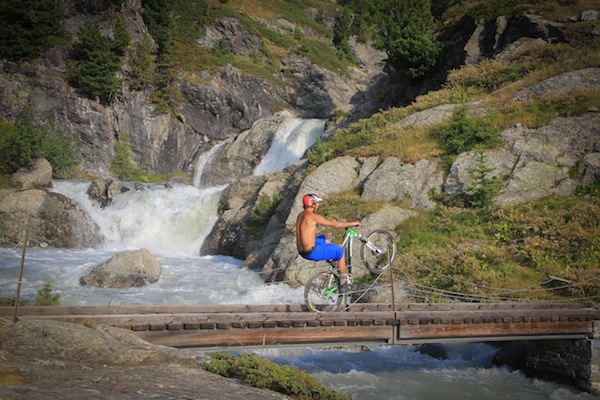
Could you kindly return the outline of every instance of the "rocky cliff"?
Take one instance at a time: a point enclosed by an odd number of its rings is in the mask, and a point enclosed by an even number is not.
[[[465,64],[476,64],[486,59],[503,60],[522,53],[541,42],[554,44],[566,40],[563,31],[565,23],[546,20],[532,10],[522,15],[485,20],[462,19],[446,40],[451,51],[436,77],[428,81],[400,87],[392,85],[378,63],[386,56],[363,43],[350,41],[357,64],[346,72],[327,70],[295,52],[279,57],[280,68],[273,80],[248,74],[233,66],[181,72],[179,78],[183,102],[177,114],[157,113],[148,93],[123,87],[118,97],[108,105],[82,97],[64,81],[69,60],[67,48],[55,47],[34,61],[18,63],[0,59],[0,113],[10,119],[27,107],[40,122],[51,122],[76,139],[83,156],[82,169],[89,174],[111,178],[110,168],[116,141],[125,134],[130,138],[135,161],[145,170],[152,173],[182,171],[191,178],[199,156],[213,150],[215,154],[201,178],[203,184],[229,184],[220,204],[220,218],[201,250],[206,254],[225,254],[244,259],[248,267],[263,268],[268,279],[303,280],[289,269],[298,262],[291,239],[291,225],[298,211],[297,195],[312,190],[324,195],[357,188],[364,199],[398,202],[404,200],[408,207],[386,206],[363,221],[366,230],[374,226],[392,229],[405,219],[436,206],[429,193],[437,189],[452,197],[464,193],[469,169],[475,161],[475,153],[460,154],[446,175],[435,156],[409,163],[396,157],[344,157],[327,162],[312,172],[304,160],[266,176],[252,176],[252,171],[269,148],[276,129],[287,115],[327,119],[340,110],[345,117],[328,123],[325,138],[329,138],[336,129],[386,106],[408,104],[417,96],[443,84],[447,71]],[[598,109],[576,118],[558,119],[548,126],[537,129],[512,128],[501,132],[505,145],[485,153],[498,178],[504,180],[501,194],[494,200],[499,204],[512,204],[553,194],[571,194],[582,179],[574,180],[568,172],[576,166],[587,180],[598,179]],[[253,55],[264,43],[263,38],[248,30],[241,20],[224,16],[206,25],[198,45],[209,49],[222,42],[236,55]],[[598,91],[599,68],[589,68],[555,76],[517,92],[515,101],[559,92]],[[74,0],[65,0],[65,24],[72,40],[85,21],[110,13],[109,5],[80,9]],[[449,119],[455,104],[445,104],[410,115],[396,124],[398,129],[433,125]],[[259,197],[285,194],[265,230],[247,229]],[[148,32],[141,15],[141,1],[127,0],[119,11],[135,44]],[[292,35],[299,30],[308,36],[318,34],[281,18],[263,22],[268,29]],[[40,233],[34,235],[36,240],[57,245],[85,246],[97,239],[95,228],[90,226],[83,240],[64,243]],[[489,112],[489,106],[475,102],[469,106],[472,112]],[[18,241],[19,223],[5,241]],[[119,73],[127,80],[130,65],[126,64]],[[584,20],[583,14],[571,18],[571,24]],[[306,9],[306,14],[315,19],[314,10]],[[2,211],[10,215],[16,210],[9,208]],[[102,29],[113,34],[108,23]]]

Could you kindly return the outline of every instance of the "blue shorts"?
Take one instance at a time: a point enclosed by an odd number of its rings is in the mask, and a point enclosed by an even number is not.
[[[326,235],[321,235],[316,237],[315,248],[307,255],[303,255],[303,258],[310,260],[316,261],[327,260],[335,260],[339,261],[344,255],[344,251],[342,247],[336,244],[330,243],[326,243]]]

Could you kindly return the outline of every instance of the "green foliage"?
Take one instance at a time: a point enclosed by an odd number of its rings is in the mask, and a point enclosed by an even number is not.
[[[12,174],[20,168],[28,168],[32,167],[34,160],[41,157],[46,158],[52,166],[54,175],[59,176],[69,168],[79,163],[80,159],[79,153],[75,148],[73,140],[52,128],[50,123],[39,128],[34,125],[33,116],[26,110],[17,117],[14,124],[7,121],[0,121],[0,153],[4,156],[0,160],[0,173],[7,174]]]
[[[552,197],[512,207],[490,209],[488,213],[481,213],[478,209],[440,208],[408,220],[400,226],[402,230],[399,246],[403,253],[399,261],[403,271],[411,281],[433,288],[472,295],[521,297],[532,299],[551,299],[570,294],[547,291],[538,285],[551,275],[579,283],[588,296],[597,296],[600,292],[600,285],[597,279],[600,256],[600,203],[597,198],[572,197]]]
[[[127,134],[121,134],[115,144],[115,153],[112,160],[110,170],[121,179],[125,181],[144,181],[144,171],[138,166],[137,166],[133,160],[133,153],[131,149],[131,145]]]
[[[307,158],[309,165],[313,167],[317,167],[322,164],[326,161],[326,157],[325,152],[326,147],[321,138],[320,137],[315,140],[315,142],[313,145],[307,152]]]
[[[215,57],[220,57],[225,56],[230,54],[226,39],[222,38],[221,37],[214,45],[212,49],[212,52]]]
[[[462,87],[465,88],[474,88],[483,93],[489,93],[499,88],[508,83],[514,82],[526,76],[531,69],[529,64],[510,63],[497,60],[485,60],[480,63],[464,66],[457,70],[451,71],[447,79],[446,86],[450,88]]]
[[[157,65],[157,72],[153,77],[153,83],[155,90],[151,96],[152,100],[155,104],[155,109],[157,113],[176,113],[180,106],[183,98],[179,84],[179,77],[176,69],[174,66],[175,58],[169,50],[165,50],[158,56]]]
[[[72,56],[76,63],[68,70],[67,78],[72,85],[77,88],[87,97],[93,99],[97,98],[104,103],[108,103],[118,91],[121,83],[114,73],[121,67],[123,50],[126,45],[125,41],[128,37],[121,33],[113,40],[103,35],[97,22],[87,22],[83,25],[78,34],[78,41],[72,45]]]
[[[0,56],[15,60],[29,60],[37,57],[43,52],[66,38],[66,31],[63,25],[63,2],[52,0],[1,0],[0,5]]]
[[[158,45],[159,47],[159,52],[162,52],[169,44],[172,39],[173,32],[175,31],[175,18],[173,13],[174,9],[174,0],[142,0],[142,10],[141,15],[152,36]]]
[[[376,47],[388,54],[387,64],[394,70],[406,75],[410,79],[420,79],[431,73],[438,63],[443,45],[432,35],[433,21],[429,0],[408,0],[404,1],[390,0],[377,1],[363,0],[348,0],[340,2],[354,11],[356,18],[352,23],[353,27],[349,29],[340,25],[338,29],[338,40],[341,44],[345,35],[355,31],[362,30],[365,25],[373,32],[373,40]],[[346,21],[340,20],[340,24]]]
[[[520,11],[518,7],[521,2],[518,0],[492,0],[490,1],[479,1],[474,7],[469,10],[468,15],[474,20],[478,20],[481,18],[488,20],[493,20],[500,16],[511,16]]]
[[[35,298],[34,304],[37,306],[58,306],[60,302],[60,294],[52,294],[52,286],[50,282],[46,282],[42,289],[38,290],[36,300]]]
[[[146,90],[150,89],[152,83],[153,69],[153,64],[154,60],[150,37],[145,34],[141,42],[138,46],[135,56],[130,60],[131,72],[130,88],[134,90]]]
[[[600,198],[600,184],[599,180],[594,182],[588,182],[580,184],[577,189],[577,194],[580,196],[588,196],[598,198]]]
[[[0,307],[5,307],[14,306],[15,304],[15,299],[13,298],[4,297],[0,297]],[[24,300],[20,300],[19,302],[19,306],[24,306],[28,304],[28,302]]]
[[[201,34],[202,30],[202,26],[206,21],[208,17],[208,8],[204,0],[196,0],[192,1],[186,0],[176,0],[174,3],[174,12],[177,16],[176,25],[177,34],[189,41],[195,41]]]
[[[272,196],[265,195],[261,195],[257,201],[252,211],[252,217],[250,223],[252,227],[262,228],[264,229],[272,216],[275,214],[277,208],[283,200],[283,195],[278,193],[277,193]]]
[[[348,8],[344,8],[341,13],[337,16],[333,31],[333,43],[336,47],[338,51],[338,57],[341,59],[345,59],[351,63],[355,63],[353,52],[349,43],[349,37],[351,33],[351,29],[353,20],[353,16]]]
[[[457,107],[454,111],[450,122],[438,128],[434,134],[439,137],[448,154],[452,155],[456,155],[469,150],[495,147],[501,144],[501,139],[495,127],[495,122],[493,117],[478,118],[470,116],[468,112],[468,105],[464,104]]]
[[[34,128],[30,114],[29,113],[20,115],[15,124],[4,121],[0,122],[0,152],[2,155],[0,162],[0,172],[7,174],[12,174],[22,167],[29,168],[33,165],[33,161],[40,152],[42,143],[42,137],[37,129]]]
[[[468,187],[466,188],[466,192],[468,195],[468,201],[471,206],[478,209],[487,210],[491,207],[493,198],[498,192],[497,183],[498,183],[496,179],[490,178],[490,173],[494,171],[496,168],[486,166],[485,154],[481,151],[477,152],[474,166],[467,169],[470,180]]]
[[[236,356],[225,352],[209,353],[212,360],[207,366],[208,371],[230,378],[240,379],[253,386],[260,388],[272,390],[301,399],[330,400],[340,400],[347,399],[347,397],[331,389],[325,387],[309,374],[295,367],[283,366],[251,354],[246,353]]]
[[[115,25],[114,38],[111,42],[111,50],[116,54],[123,56],[127,47],[131,41],[131,37],[124,22],[122,18],[117,18]]]

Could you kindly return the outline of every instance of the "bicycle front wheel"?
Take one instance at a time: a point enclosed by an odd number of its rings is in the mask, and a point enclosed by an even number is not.
[[[332,312],[337,310],[342,301],[342,295],[340,292],[340,280],[338,276],[331,272],[322,272],[311,277],[305,287],[304,298],[306,304],[310,311],[321,312]]]
[[[389,268],[393,263],[397,252],[396,243],[392,234],[385,230],[380,229],[372,232],[366,236],[366,240],[363,241],[361,249],[361,255],[364,265],[371,273],[380,274]]]

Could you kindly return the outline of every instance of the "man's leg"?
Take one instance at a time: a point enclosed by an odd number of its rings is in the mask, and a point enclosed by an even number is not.
[[[352,280],[351,276],[347,274],[346,262],[345,257],[346,256],[342,255],[342,258],[338,260],[338,270],[340,274],[340,279],[342,287],[342,291],[346,291],[350,289],[350,285],[352,284]]]
[[[342,255],[342,258],[338,260],[338,270],[341,275],[346,275],[346,262],[345,257],[346,256]]]

